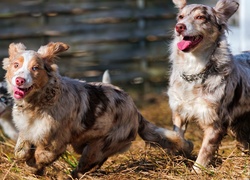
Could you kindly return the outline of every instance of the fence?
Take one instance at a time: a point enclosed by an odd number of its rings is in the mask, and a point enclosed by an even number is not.
[[[0,5],[0,58],[8,56],[8,47],[11,42],[22,42],[30,49],[37,50],[40,46],[52,41],[61,41],[69,44],[70,48],[61,58],[58,62],[61,74],[90,81],[99,81],[104,70],[109,69],[113,82],[129,82],[140,83],[145,81],[155,84],[166,84],[167,78],[168,50],[167,52],[169,42],[175,22],[175,16],[176,10],[171,0],[67,0],[59,0],[55,1],[43,0],[22,1],[12,0],[1,0]],[[0,73],[1,79],[4,75],[3,69]],[[200,2],[191,0],[188,2]]]

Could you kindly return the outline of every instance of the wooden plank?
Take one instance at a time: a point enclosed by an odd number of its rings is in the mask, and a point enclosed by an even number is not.
[[[124,18],[135,17],[133,18],[140,17],[152,17],[161,15],[166,13],[166,9],[162,8],[161,6],[150,8],[143,9],[139,11],[134,3],[108,2],[110,3],[104,2],[106,1],[100,2],[88,3],[84,2],[78,3],[71,2],[65,3],[60,2],[53,3],[55,2],[46,2],[42,3],[42,2],[37,1],[33,3],[22,3],[20,2],[16,4],[4,3],[1,2],[0,5],[2,7],[0,10],[0,18],[8,18],[15,17],[26,16],[30,15],[37,16],[44,14],[44,15],[53,16],[57,14],[88,14],[88,12],[95,12],[95,14],[92,13],[92,16],[88,15],[90,19],[91,18],[101,17]],[[168,10],[173,12],[172,8]],[[157,11],[153,10],[156,9]],[[113,16],[110,15],[115,15]]]
[[[96,42],[102,41],[121,40],[133,38],[143,38],[150,34],[158,34],[159,30],[157,28],[145,29],[149,32],[146,32],[142,29],[137,29],[135,23],[121,23],[117,24],[100,24],[96,25],[88,24],[79,24],[68,26],[63,25],[59,26],[48,26],[29,28],[31,27],[8,28],[0,29],[0,39],[8,39],[13,38],[11,39],[27,37],[58,36],[62,36],[69,35],[77,33],[81,33],[82,35],[87,34],[85,40],[91,42],[91,41]],[[173,22],[167,21],[164,25],[165,27],[172,26]]]
[[[133,43],[121,43],[113,42],[115,43],[85,44],[73,44],[69,42],[70,49],[64,54],[70,57],[75,57],[80,59],[84,62],[97,62],[103,64],[103,63],[118,62],[127,61],[131,59],[133,61],[144,58],[151,59],[160,59],[165,56],[166,56],[167,52],[166,47],[167,49],[167,41],[163,42],[164,41],[153,41],[147,43],[145,49],[140,49],[139,44],[135,42]],[[23,42],[29,50],[30,49],[36,50],[42,45],[44,45],[44,43],[39,42],[39,39],[26,40],[20,41],[13,41],[16,42]],[[1,49],[0,53],[3,57],[8,55],[8,49],[9,43],[6,42],[3,47],[1,43]],[[62,40],[61,38],[57,40]],[[68,41],[61,41],[64,42]]]
[[[105,10],[103,11],[117,9],[121,11],[125,9],[136,9],[137,7],[136,1],[130,0],[132,1],[125,1],[121,2],[117,1],[106,1],[108,0],[102,1],[65,1],[55,1],[57,2],[35,0],[31,1],[8,1],[2,0],[0,3],[1,8],[0,11],[1,17],[6,17],[23,16],[31,14],[38,15],[38,12],[45,14],[55,13],[64,14],[78,14],[88,12],[90,11]],[[147,1],[146,6],[147,7],[159,8],[164,9],[168,11],[172,11],[173,4],[171,0],[165,1],[159,0],[161,1]],[[172,7],[168,5],[171,3]],[[149,12],[147,9],[145,12]],[[143,12],[144,10],[140,11]]]
[[[107,46],[103,45],[103,49],[99,49],[102,48],[98,44],[96,45],[97,49],[96,50],[82,51],[76,51],[72,51],[68,52],[68,56],[78,57],[84,62],[93,62],[98,63],[101,65],[106,63],[117,62],[129,61],[130,60],[135,61],[146,58],[147,59],[161,59],[167,56],[167,47],[166,42],[159,41],[158,43],[149,42],[144,49],[140,49],[137,44],[134,44],[120,45],[116,43],[112,46],[110,44],[110,49],[104,47],[106,47]]]

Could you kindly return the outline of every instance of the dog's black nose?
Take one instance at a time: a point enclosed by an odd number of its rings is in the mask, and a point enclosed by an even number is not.
[[[186,31],[186,25],[182,23],[177,23],[175,27],[176,31],[181,34],[185,29]]]

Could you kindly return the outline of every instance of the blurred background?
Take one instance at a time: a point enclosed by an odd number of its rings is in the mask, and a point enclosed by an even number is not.
[[[111,75],[112,83],[121,87],[130,93],[136,101],[143,101],[145,94],[156,93],[161,93],[167,90],[169,68],[168,57],[169,55],[168,48],[176,21],[175,18],[177,10],[174,7],[172,0],[56,0],[52,1],[46,0],[1,0],[0,5],[0,58],[8,57],[8,47],[11,42],[23,42],[28,49],[35,50],[51,41],[60,41],[66,43],[70,46],[69,50],[61,55],[61,59],[58,62],[60,73],[63,75],[88,81],[100,81],[104,71],[108,69]],[[238,52],[242,50],[239,33],[242,33],[240,24],[244,24],[247,19],[241,23],[239,20],[241,15],[239,12],[230,19],[230,24],[232,31],[230,34],[230,41],[234,42],[233,52]],[[188,3],[201,3],[213,6],[216,4],[217,0],[188,0]],[[250,0],[242,0],[245,8],[250,7]],[[2,80],[5,72],[1,68],[0,73],[0,79]],[[243,35],[242,39],[247,39]]]

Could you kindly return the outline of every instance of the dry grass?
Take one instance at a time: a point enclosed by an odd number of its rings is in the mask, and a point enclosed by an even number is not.
[[[101,169],[91,173],[86,173],[82,179],[117,179],[121,180],[134,179],[139,179],[141,180],[148,179],[212,179],[216,180],[223,179],[250,179],[250,158],[246,155],[242,155],[240,151],[236,149],[236,144],[231,137],[227,136],[223,141],[217,154],[211,166],[207,169],[203,169],[203,173],[198,175],[195,173],[191,172],[194,158],[188,159],[181,156],[175,156],[166,154],[161,148],[145,146],[145,143],[138,137],[131,147],[129,151],[109,158],[104,164]],[[62,179],[70,178],[70,171],[76,166],[78,155],[75,155],[70,148],[62,157],[46,169],[44,176],[37,176],[29,173],[28,169],[25,163],[16,161],[13,155],[14,143],[6,138],[3,134],[0,134],[0,179],[7,180],[25,179],[29,180]],[[151,103],[144,106],[141,110],[142,113],[146,118],[160,126],[171,128],[170,111],[167,104],[167,99],[162,99],[162,96],[156,99],[149,98]],[[188,139],[192,140],[195,143],[194,156],[196,155],[200,146],[202,137],[202,133],[195,124],[190,124],[186,135]]]

